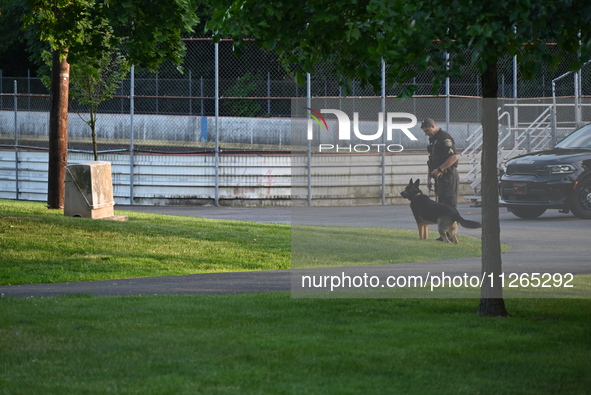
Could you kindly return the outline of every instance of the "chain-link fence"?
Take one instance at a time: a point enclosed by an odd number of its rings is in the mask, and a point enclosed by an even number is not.
[[[216,45],[209,39],[186,39],[187,54],[180,68],[170,64],[163,64],[155,74],[136,67],[135,75],[124,80],[113,98],[102,103],[98,108],[97,131],[100,151],[129,150],[130,129],[133,122],[135,149],[139,151],[178,152],[195,152],[212,149],[212,144],[216,140],[227,149],[262,149],[289,150],[289,125],[285,120],[291,116],[291,99],[307,97],[308,93],[305,86],[299,86],[291,75],[286,72],[275,54],[258,48],[254,42],[247,42],[241,57],[235,57],[232,40],[223,40],[217,46],[219,67],[216,71]],[[16,109],[22,113],[18,131],[20,144],[42,148],[47,146],[47,112],[50,106],[46,88],[38,78],[13,78],[0,74],[0,110],[4,115],[0,123],[1,145],[13,145],[14,132],[7,112],[15,111],[14,95],[17,95]],[[511,57],[507,56],[499,62],[499,98],[536,98],[542,103],[554,97],[567,97],[573,105],[591,93],[591,67],[585,67],[580,73],[568,73],[567,63],[563,62],[556,70],[543,69],[534,81],[525,80]],[[319,64],[311,77],[310,96],[314,98],[355,97],[379,97],[381,93],[357,81],[350,81],[345,89],[330,64]],[[462,77],[450,78],[435,91],[440,96],[481,96],[480,74],[473,66],[464,66]],[[90,131],[86,123],[88,116],[86,108],[71,99],[70,108],[70,148],[74,150],[90,150]],[[384,86],[386,96],[397,96],[407,84],[413,84],[417,87],[416,96],[433,95],[432,72],[418,74],[413,80]],[[444,112],[424,114],[448,125],[451,119],[462,120],[462,114],[451,115]],[[532,115],[544,111],[540,108],[521,109],[520,123],[529,121]],[[579,106],[577,117],[571,123],[580,123],[589,118],[586,107]],[[448,58],[452,63],[455,57],[452,53]],[[133,89],[133,112],[130,97]],[[423,113],[418,109],[411,109],[416,114]]]
[[[358,111],[361,134],[367,135],[375,132],[382,91],[388,99],[386,110],[413,114],[419,120],[430,117],[453,135],[460,150],[470,146],[475,139],[473,133],[478,130],[481,110],[481,83],[479,71],[471,66],[464,66],[461,77],[451,77],[434,89],[432,82],[433,70],[421,73],[411,80],[382,85],[377,90],[356,80],[343,82],[335,74],[332,64],[318,64],[309,76],[309,86],[299,86],[274,53],[259,49],[254,42],[245,43],[241,57],[235,57],[232,40],[222,40],[218,45],[206,38],[186,39],[187,54],[181,67],[166,63],[153,73],[138,67],[122,81],[115,95],[98,106],[96,127],[99,154],[120,152],[178,154],[195,153],[219,157],[238,152],[264,154],[281,152],[287,155],[299,144],[291,139],[294,118],[307,118],[306,104],[292,107],[293,102],[305,103],[308,98],[316,109],[345,107],[350,117]],[[526,81],[512,57],[508,56],[498,62],[500,134],[504,139],[501,147],[510,151],[517,147],[542,148],[538,141],[550,142],[561,138],[576,127],[591,120],[591,111],[587,96],[591,96],[591,66],[586,65],[578,74],[569,72],[566,60],[554,70],[542,69],[534,81]],[[0,69],[0,148],[15,150],[28,149],[48,150],[49,101],[48,91],[39,78],[14,78],[2,74]],[[69,148],[74,153],[92,152],[88,108],[70,99]],[[412,132],[419,138],[413,142],[399,132],[390,143],[404,144],[404,150],[425,151],[426,139],[417,126]],[[134,199],[133,185],[144,182],[142,173],[134,174],[134,157],[130,154],[129,183],[132,187],[130,199]],[[339,144],[334,127],[330,133],[318,134],[316,143]],[[207,162],[216,168],[215,179],[216,201],[224,173],[216,171],[222,166],[217,159]],[[410,84],[416,86],[415,95],[402,101],[395,99]],[[160,177],[169,178],[177,175],[173,169]],[[448,60],[453,63],[458,55],[449,53]],[[351,141],[363,150],[363,140]],[[526,130],[533,130],[530,136],[519,134]],[[260,169],[265,178],[270,169]],[[472,54],[467,51],[462,56],[470,58]],[[383,73],[390,72],[386,63]],[[215,187],[207,182],[208,191]],[[208,192],[202,196],[210,197],[214,193]],[[559,50],[555,47],[550,47],[550,52]],[[547,139],[549,129],[553,135]]]

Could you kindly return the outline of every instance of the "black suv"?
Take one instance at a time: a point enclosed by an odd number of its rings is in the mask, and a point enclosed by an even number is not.
[[[571,210],[578,218],[591,219],[591,123],[572,133],[550,150],[531,153],[513,158],[506,163],[506,170],[501,176],[499,185],[500,199],[499,203],[501,207],[505,207],[516,216],[523,218],[535,218],[541,215],[548,209],[558,209],[562,212],[567,213]]]

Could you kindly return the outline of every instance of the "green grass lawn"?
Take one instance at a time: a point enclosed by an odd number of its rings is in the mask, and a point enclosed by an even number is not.
[[[291,236],[291,244],[292,264],[293,268],[308,268],[346,266],[356,266],[431,261],[470,257],[477,257],[481,255],[481,241],[470,236],[458,235],[459,244],[436,242],[437,232],[431,232],[431,240],[418,240],[417,231],[383,228],[378,228],[311,226],[300,225],[292,227]],[[510,250],[508,246],[502,244],[502,252]]]
[[[0,200],[0,285],[83,281],[214,272],[290,269],[293,261],[295,267],[312,266],[341,266],[412,262],[480,256],[480,240],[463,235],[460,245],[444,245],[433,240],[423,241],[417,240],[416,231],[394,229],[297,226],[293,228],[287,225],[215,220],[118,211],[118,215],[128,215],[129,221],[122,222],[65,217],[61,210],[47,210],[43,203],[23,202]]]
[[[480,318],[476,313],[478,301],[469,299],[291,299],[287,293],[197,296],[91,297],[80,296],[42,299],[0,299],[0,394],[390,394],[588,394],[591,387],[591,338],[589,330],[590,299],[513,299],[506,302],[513,317],[501,319]]]
[[[284,225],[261,224],[135,213],[116,213],[129,215],[129,221],[125,222],[66,217],[61,210],[47,210],[42,203],[0,201],[0,284],[47,283],[201,273],[208,272],[286,269],[290,268],[289,227]]]
[[[81,295],[53,298],[0,298],[0,394],[459,394],[588,394],[591,387],[591,344],[589,312],[590,299],[508,299],[506,303],[512,318],[486,319],[477,316],[477,299],[296,299],[285,293],[239,295],[96,297]],[[326,261],[350,266],[480,256],[480,240],[463,236],[459,246],[417,240],[415,231],[359,228],[298,227],[130,213],[128,223],[64,217],[61,211],[46,210],[43,204],[0,200],[0,284],[54,282],[243,270],[289,269],[293,246],[298,264],[322,267]],[[577,276],[577,284],[591,286],[590,276]],[[373,253],[359,254],[360,246]]]

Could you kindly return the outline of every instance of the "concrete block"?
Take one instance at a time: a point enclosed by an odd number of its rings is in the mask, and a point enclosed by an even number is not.
[[[64,201],[64,216],[70,216],[96,219],[114,217],[114,205],[111,166],[111,162],[97,161],[66,166],[65,192]]]

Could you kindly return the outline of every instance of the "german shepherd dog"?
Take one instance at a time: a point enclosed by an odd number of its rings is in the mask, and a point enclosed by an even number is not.
[[[409,183],[401,194],[402,197],[410,200],[410,207],[417,223],[420,239],[428,239],[428,226],[431,224],[437,224],[439,233],[443,242],[449,242],[458,243],[457,235],[458,223],[464,227],[472,229],[481,228],[481,223],[464,219],[455,208],[447,204],[439,203],[432,200],[419,189],[420,179],[413,183],[412,177]]]

